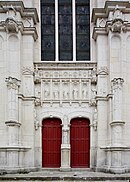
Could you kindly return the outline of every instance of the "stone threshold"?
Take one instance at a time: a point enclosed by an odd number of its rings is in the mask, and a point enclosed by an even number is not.
[[[40,176],[27,176],[25,177],[21,176],[23,177],[19,176],[15,177],[11,176],[7,177],[8,176],[0,176],[0,181],[78,181],[82,182],[83,181],[108,181],[106,182],[111,181],[113,182],[118,181],[125,181],[129,182],[130,180],[130,176],[124,177],[120,176],[110,177],[106,176],[108,177],[102,176],[104,177],[92,177],[94,176],[89,177],[85,177],[71,176],[72,177],[68,176],[70,177],[64,176],[66,177],[62,176],[63,177],[59,176],[61,177],[56,176],[58,177]]]

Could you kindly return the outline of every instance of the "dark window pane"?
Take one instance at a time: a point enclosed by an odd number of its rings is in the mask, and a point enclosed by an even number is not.
[[[67,4],[67,3],[71,4],[71,0],[59,0],[59,4],[64,4],[62,3]]]
[[[61,36],[60,41],[60,50],[72,50],[72,42],[71,38],[73,37],[69,36]]]
[[[82,25],[77,25],[77,34],[85,34],[89,35],[90,32],[89,27],[90,26]]]
[[[86,52],[89,48],[89,43],[90,45],[89,38],[90,37],[80,35],[79,37],[78,35],[77,42],[77,50],[81,50],[82,51],[86,50]]]
[[[55,57],[54,52],[48,51],[43,51],[42,56],[42,60],[46,61],[50,61],[55,60]]]
[[[59,26],[59,33],[62,34],[71,34],[72,33],[72,29],[71,26],[64,25],[60,25],[62,26]]]
[[[59,6],[59,14],[71,14],[71,6],[63,5],[65,6]]]
[[[53,44],[55,44],[54,40],[54,36],[43,36],[42,49],[43,50],[52,50],[53,52],[55,45]]]
[[[90,15],[89,10],[90,12],[89,7],[90,9],[89,5],[89,1],[85,0],[76,0],[76,30],[77,28],[76,35],[76,46],[77,60],[79,61],[86,60],[90,60]]]
[[[55,26],[51,25],[42,25],[42,35],[51,34],[55,35],[54,34],[55,30]]]
[[[54,14],[55,13],[54,10],[54,6],[50,6],[48,5],[46,6],[42,6],[42,14],[46,14],[44,15],[49,14]]]
[[[71,16],[67,15],[59,15],[59,24],[65,24],[63,25],[70,24],[71,24]]]
[[[79,61],[90,60],[90,52],[78,52],[77,55],[77,61]]]
[[[56,0],[41,0],[41,4],[53,3],[54,5],[55,1]]]
[[[75,2],[77,3],[84,4],[89,3],[90,0],[76,0]]]
[[[42,24],[49,25],[54,24],[55,23],[55,19],[54,15],[43,15],[42,18]]]
[[[60,61],[71,61],[72,59],[72,53],[69,51],[64,51],[60,52],[60,56],[59,54],[60,58]]]
[[[66,61],[68,60],[72,60],[72,56],[73,52],[72,47],[73,47],[72,42],[72,6],[71,1],[65,1],[61,0],[59,5],[59,59],[62,60]],[[65,4],[63,3],[64,1],[65,3]]]
[[[41,0],[41,22],[42,26],[41,27],[41,57],[43,61],[45,60],[54,61],[55,59],[55,14],[55,1],[53,0]]]
[[[89,6],[77,6],[77,14],[89,14]]]
[[[77,24],[85,25],[90,23],[88,22],[90,21],[88,16],[84,15],[77,15]]]

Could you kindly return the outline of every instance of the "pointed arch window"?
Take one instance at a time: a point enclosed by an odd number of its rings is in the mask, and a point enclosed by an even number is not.
[[[81,61],[90,60],[90,5],[89,0],[41,0],[41,39],[42,37],[41,44],[41,60],[44,61]]]

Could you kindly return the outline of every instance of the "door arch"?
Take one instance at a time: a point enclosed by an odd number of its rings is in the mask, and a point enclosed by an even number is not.
[[[88,119],[82,118],[76,118],[71,120],[70,136],[71,152],[71,167],[74,168],[88,168],[90,164],[90,125],[90,121]]]
[[[61,165],[61,149],[62,135],[61,120],[56,118],[47,118],[49,119],[44,119],[42,122],[42,167],[51,168],[59,168]]]

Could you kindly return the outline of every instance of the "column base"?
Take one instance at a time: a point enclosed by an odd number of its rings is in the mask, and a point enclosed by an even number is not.
[[[68,172],[72,170],[71,169],[70,167],[60,167],[60,171],[64,172]]]

